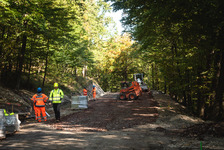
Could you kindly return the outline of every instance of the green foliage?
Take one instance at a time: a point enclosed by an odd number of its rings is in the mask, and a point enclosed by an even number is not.
[[[85,80],[86,76],[94,80],[98,81],[105,91],[116,91],[120,89],[120,82],[125,80],[132,81],[132,74],[140,72],[145,73],[145,79],[152,89],[161,90],[167,92],[178,101],[182,103],[198,115],[207,118],[213,115],[218,105],[219,116],[224,114],[222,104],[223,100],[224,84],[223,70],[224,48],[223,44],[224,36],[224,2],[219,0],[210,1],[170,0],[165,1],[157,0],[130,0],[126,1],[116,0],[111,0],[114,10],[118,10],[122,9],[125,14],[122,21],[129,33],[119,36],[110,33],[107,28],[111,22],[111,18],[105,16],[106,12],[110,11],[109,4],[101,0],[94,1],[90,0],[78,0],[74,1],[66,0],[0,0],[0,75],[1,84],[18,88],[22,87],[31,88],[33,83],[44,86],[46,81],[47,83],[60,82],[67,86],[72,86],[77,84],[78,80]],[[80,81],[80,86],[86,82]]]
[[[221,66],[217,67],[218,64],[220,64],[223,57],[219,57],[224,48],[224,47],[220,45],[224,31],[224,2],[219,0],[210,1],[208,0],[203,1],[169,0],[165,1],[153,0],[149,0],[145,1],[137,0],[122,1],[118,0],[110,0],[113,4],[114,10],[118,10],[122,9],[126,15],[123,19],[124,24],[127,26],[126,30],[133,34],[132,35],[142,46],[140,49],[144,60],[153,65],[151,75],[152,73],[152,81],[153,88],[163,90],[167,89],[170,95],[190,108],[195,108],[191,111],[196,112],[198,116],[208,117],[213,115],[206,111],[214,109],[214,104],[219,101],[219,116],[223,115],[222,96],[224,91],[223,84],[223,76],[218,73],[222,71]],[[207,104],[204,115],[202,111]],[[219,98],[214,99],[214,93]],[[196,99],[196,104],[192,101]],[[161,88],[161,83],[164,84]]]
[[[96,2],[79,0],[75,1],[65,0],[38,0],[20,1],[5,0],[0,2],[0,8],[2,13],[0,15],[1,20],[0,23],[0,49],[1,59],[0,63],[1,75],[1,84],[10,85],[15,89],[15,85],[20,85],[20,79],[27,80],[26,88],[29,88],[30,80],[36,78],[41,83],[43,79],[42,87],[43,85],[44,87],[45,77],[47,82],[52,82],[59,81],[72,84],[72,82],[76,76],[80,76],[81,74],[80,70],[85,66],[93,66],[94,51],[97,51],[102,43],[102,39],[107,31],[103,24],[108,24],[108,19],[104,17],[105,13],[109,8],[108,4],[100,0]],[[21,67],[17,65],[21,63]],[[25,78],[21,78],[21,76],[25,76]]]

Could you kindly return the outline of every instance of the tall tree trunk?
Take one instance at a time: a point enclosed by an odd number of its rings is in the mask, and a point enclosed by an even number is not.
[[[214,119],[214,116],[217,116],[217,108],[218,110],[217,106],[218,108],[217,104],[218,105],[216,101],[215,102],[215,97],[217,85],[218,81],[219,67],[218,67],[220,63],[220,61],[219,61],[221,57],[220,54],[221,56],[220,52],[221,53],[220,51],[216,51],[215,50],[214,55],[213,61],[214,59],[213,66],[213,71],[214,69],[213,74],[212,81],[210,91],[212,91],[212,93],[215,93],[211,95],[209,99],[210,99],[209,107],[208,111],[209,109],[208,118],[210,119]]]
[[[220,53],[221,57],[220,55],[219,65],[219,69],[218,71],[217,78],[218,80],[216,89],[215,94],[216,92],[215,97],[215,103],[219,104],[218,105],[218,114],[217,118],[218,120],[223,119],[223,101],[224,85],[224,43],[223,45],[224,37],[224,27],[220,30],[220,34],[217,41],[218,41],[218,47],[221,52]]]
[[[164,85],[164,92],[166,95],[167,91],[167,87],[166,80],[165,78]]]
[[[48,66],[48,62],[49,48],[49,40],[48,38],[47,45],[47,51],[45,59],[45,69],[44,76],[42,84],[42,88],[44,88],[45,81],[47,73]]]
[[[87,65],[85,65],[84,64],[82,73],[84,78],[86,77],[87,71]]]
[[[74,70],[74,75],[76,79],[77,76],[77,67],[75,65]]]
[[[156,63],[154,67],[155,79],[155,84],[156,90],[159,90],[159,86],[158,73],[158,69],[156,65]]]
[[[33,46],[35,42],[35,37],[33,41],[31,44],[31,48],[29,52],[29,59],[28,72],[27,85],[30,85],[30,79],[31,74],[32,60],[32,54]],[[28,87],[31,88],[30,86]]]
[[[186,79],[188,84],[186,88],[187,96],[187,103],[186,101],[187,105],[187,107],[192,113],[193,111],[193,105],[191,95],[191,88],[189,88],[193,86],[191,86],[190,71],[188,70],[186,70]]]
[[[153,81],[155,81],[154,77],[155,79],[154,70],[154,65],[152,63],[152,87],[155,91],[155,82]]]
[[[224,84],[224,48],[221,53],[220,67],[218,77],[218,81],[216,91],[215,100],[218,104],[219,109],[218,114],[218,118],[220,118],[220,120],[223,116],[223,100]]]
[[[197,114],[199,117],[203,117],[204,115],[204,97],[202,91],[201,93],[201,89],[198,88],[197,91]],[[202,85],[202,79],[201,74],[202,70],[201,72],[202,68],[199,66],[198,65],[197,73],[197,77],[198,77],[197,81],[197,85],[200,86]]]
[[[0,45],[0,59],[2,56],[3,42],[5,31],[5,26],[3,26],[2,29],[2,33],[1,37],[2,43]],[[2,67],[2,63],[3,63],[1,58],[0,65],[0,70]]]
[[[19,57],[19,66],[17,74],[17,78],[16,89],[18,90],[20,87],[21,77],[22,71],[24,60],[25,53],[26,49],[27,38],[26,34],[27,33],[23,34],[22,41],[22,45],[21,52],[18,57]],[[24,25],[26,29],[26,27],[27,23],[25,20]]]
[[[27,84],[30,85],[30,77],[31,73],[32,61],[32,57],[30,52],[29,64],[28,73],[28,75]]]
[[[183,97],[184,97],[183,101],[183,105],[186,106],[187,106],[187,99],[186,92],[187,91],[183,90]]]
[[[175,85],[176,85],[175,72],[174,60],[175,56],[174,48],[174,44],[172,44],[171,47],[172,58],[171,61],[172,59],[171,65],[173,70],[171,72],[171,79],[170,90],[172,98],[175,98],[173,99],[177,100],[176,97],[176,92],[173,90]]]

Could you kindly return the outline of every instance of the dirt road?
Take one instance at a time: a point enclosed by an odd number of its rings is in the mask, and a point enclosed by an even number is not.
[[[224,137],[214,137],[209,135],[197,136],[187,136],[187,137],[180,135],[186,131],[185,128],[199,123],[204,123],[204,121],[187,115],[184,113],[184,109],[165,95],[157,93],[154,94],[154,98],[151,98],[146,92],[139,100],[133,101],[124,101],[116,100],[116,93],[104,95],[96,101],[89,101],[89,108],[85,110],[81,110],[74,112],[71,110],[63,108],[62,110],[71,113],[61,118],[61,123],[55,123],[54,120],[50,120],[46,123],[38,123],[34,122],[30,123],[26,123],[21,126],[21,131],[8,137],[0,142],[0,149],[80,149],[84,149],[88,150],[103,149],[107,150],[118,149],[135,149],[166,150],[193,149],[197,150],[201,148],[209,150],[213,149],[218,150],[224,150]]]

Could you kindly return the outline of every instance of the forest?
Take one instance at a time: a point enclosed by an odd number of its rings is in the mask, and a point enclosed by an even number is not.
[[[205,119],[224,120],[223,104],[224,78],[224,0],[218,0],[127,0],[25,0],[0,0],[1,17],[0,22],[0,85],[6,87],[16,89],[27,89],[32,90],[39,86],[46,90],[53,82],[58,82],[66,87],[72,87],[77,86],[78,80],[88,79],[97,81],[104,91],[116,92],[120,90],[120,81],[132,81],[132,74],[141,72],[145,74],[145,80],[151,90],[158,90],[170,95],[174,100],[179,102],[195,115]],[[112,19],[106,15],[107,12],[123,10],[123,17],[121,21],[125,29],[121,35],[117,32]]]

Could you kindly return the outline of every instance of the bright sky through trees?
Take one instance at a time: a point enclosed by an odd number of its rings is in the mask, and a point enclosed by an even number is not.
[[[110,12],[112,13],[107,13],[108,16],[112,17],[112,18],[116,24],[116,28],[117,28],[119,34],[121,35],[123,30],[123,29],[122,25],[120,21],[122,17],[122,10],[120,10],[116,12],[112,11]]]
[[[122,25],[120,21],[122,17],[122,11],[120,10],[121,11],[113,12],[112,10],[111,16],[112,16],[114,21],[115,21],[118,31],[119,34],[121,34],[123,29]]]

